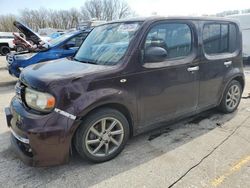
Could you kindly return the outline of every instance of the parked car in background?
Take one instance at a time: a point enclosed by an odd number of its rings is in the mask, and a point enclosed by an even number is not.
[[[0,32],[0,55],[4,55],[4,56],[8,54],[9,52],[10,54],[10,51],[14,49],[14,45],[13,41],[14,37],[13,33],[9,32]]]
[[[48,35],[51,39],[54,39],[66,33],[67,32],[55,32]]]
[[[19,22],[15,22],[15,26],[23,33],[24,33],[26,37],[32,42],[32,48],[29,48],[27,52],[14,53],[10,53],[6,56],[7,62],[7,66],[10,74],[18,78],[22,69],[30,65],[46,61],[72,56],[77,50],[90,31],[91,30],[79,30],[64,34],[59,37],[48,42],[34,32],[29,28],[23,24]]]
[[[243,40],[243,53],[244,63],[249,65],[250,63],[250,13],[248,13],[246,14],[233,15],[229,16],[228,17],[236,19],[239,21],[242,32]]]
[[[16,86],[16,95],[12,100],[9,108],[5,109],[8,126],[12,133],[12,143],[19,156],[30,165],[43,166],[63,164],[68,161],[72,148],[75,147],[78,153],[84,158],[93,162],[103,162],[114,158],[122,151],[129,137],[151,129],[156,129],[160,122],[169,122],[192,115],[211,108],[218,107],[223,113],[230,113],[236,110],[240,102],[244,84],[244,79],[242,57],[242,39],[238,24],[231,20],[216,18],[206,18],[178,17],[174,18],[152,17],[154,18],[123,20],[104,24],[93,29],[87,37],[74,57],[61,59],[32,65],[23,70]]]
[[[40,49],[39,47],[43,46],[39,43],[39,45],[35,45],[33,41],[28,38],[22,33],[13,33],[14,37],[13,44],[14,42],[14,50],[17,52],[30,51],[28,52],[35,51],[39,51]],[[41,41],[44,41],[49,42],[52,38],[48,36],[49,37],[41,37]]]
[[[14,48],[16,52],[29,51],[35,50],[33,48],[33,44],[32,46],[33,42],[31,41],[27,41],[25,35],[21,33],[13,33],[14,37],[13,44],[14,42]]]
[[[65,30],[61,29],[51,28],[41,28],[39,29],[38,30],[38,34],[41,36],[49,36],[54,33],[60,33],[58,34],[65,33]]]

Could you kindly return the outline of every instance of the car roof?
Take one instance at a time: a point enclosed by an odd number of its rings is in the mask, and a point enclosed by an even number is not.
[[[88,33],[93,29],[82,29],[84,30],[79,29],[79,30],[70,31],[69,33],[77,34],[80,33]],[[67,32],[66,31],[66,33],[67,33]]]
[[[87,33],[91,32],[88,30],[75,30],[73,31],[66,32],[62,35],[69,34],[71,34],[71,36],[77,35],[83,33]]]
[[[189,20],[206,21],[226,21],[233,22],[237,23],[238,22],[233,19],[221,17],[215,17],[203,16],[199,17],[187,16],[180,16],[166,17],[156,16],[153,16],[149,17],[141,17],[126,19],[116,20],[118,21],[112,21],[108,23],[126,22],[137,22],[135,21],[141,22],[154,21],[171,20]]]

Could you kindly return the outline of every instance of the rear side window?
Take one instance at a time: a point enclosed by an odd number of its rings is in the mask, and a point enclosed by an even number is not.
[[[237,48],[237,30],[235,25],[233,24],[221,24],[215,23],[217,24],[205,24],[203,31],[203,42],[205,53],[210,55],[214,54],[229,53],[233,53]]]
[[[167,23],[163,24],[159,24],[153,27],[152,27],[147,36],[144,48],[146,49],[150,47],[154,47],[155,46],[164,48],[167,52],[167,59],[177,58],[182,57],[184,57],[190,54],[192,45],[192,33],[190,28],[187,24],[181,23]]]

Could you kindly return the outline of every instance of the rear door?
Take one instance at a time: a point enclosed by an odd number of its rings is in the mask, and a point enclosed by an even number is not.
[[[147,35],[142,47],[143,51],[152,46],[164,48],[168,54],[165,60],[161,62],[144,62],[141,68],[141,72],[139,73],[137,81],[139,84],[138,88],[139,92],[138,98],[139,112],[140,119],[143,126],[157,122],[168,120],[196,110],[198,99],[199,79],[198,81],[199,68],[197,54],[197,33],[195,25],[193,23],[186,21],[167,21],[158,23],[152,26]]]
[[[200,85],[199,104],[199,108],[203,108],[211,106],[217,104],[221,95],[221,91],[224,84],[224,79],[228,72],[232,70],[234,62],[238,61],[237,56],[239,52],[237,52],[238,38],[237,40],[238,32],[237,27],[235,24],[228,22],[217,22],[212,21],[208,22],[201,22],[201,32],[202,30],[201,39],[202,45],[201,52],[200,77]]]

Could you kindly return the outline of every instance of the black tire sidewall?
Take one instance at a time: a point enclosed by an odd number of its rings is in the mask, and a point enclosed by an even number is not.
[[[74,140],[74,144],[77,151],[81,156],[89,161],[97,163],[107,161],[112,159],[118,155],[124,148],[126,144],[129,137],[129,124],[127,120],[123,114],[116,110],[109,108],[102,108],[87,116],[85,120],[80,124],[78,130],[77,128]],[[124,135],[123,140],[121,144],[117,150],[110,155],[105,157],[97,157],[90,154],[87,149],[84,142],[86,136],[89,129],[95,122],[104,117],[111,117],[115,118],[120,121],[123,127],[124,131]]]
[[[3,55],[8,55],[6,54],[10,53],[11,50],[10,49],[8,46],[4,46],[0,47],[0,53]],[[8,52],[6,53],[3,52],[6,50],[8,50]]]
[[[231,113],[235,111],[238,107],[240,103],[241,99],[242,91],[242,87],[240,83],[236,80],[232,80],[227,86],[224,92],[222,100],[219,107],[222,112],[227,113]],[[226,100],[227,94],[229,90],[233,85],[237,85],[240,89],[240,98],[238,103],[234,109],[228,109],[226,104]]]

